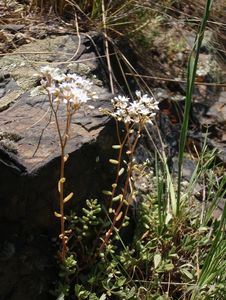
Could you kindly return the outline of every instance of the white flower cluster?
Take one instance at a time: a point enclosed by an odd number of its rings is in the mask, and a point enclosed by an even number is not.
[[[41,83],[46,89],[49,93],[55,97],[54,102],[62,102],[66,104],[70,104],[73,108],[78,109],[84,104],[86,104],[88,100],[97,99],[97,95],[93,91],[92,82],[76,74],[65,74],[60,71],[60,69],[56,68],[54,69],[48,66],[41,68],[41,73],[44,78]],[[90,108],[94,107],[89,106]]]
[[[149,97],[147,94],[141,95],[141,91],[137,91],[135,92],[137,99],[131,102],[129,98],[120,95],[111,100],[111,101],[115,109],[115,110],[111,115],[119,121],[123,121],[125,123],[151,123],[152,125],[152,120],[156,114],[156,112],[159,108],[158,107],[158,103],[153,97]]]

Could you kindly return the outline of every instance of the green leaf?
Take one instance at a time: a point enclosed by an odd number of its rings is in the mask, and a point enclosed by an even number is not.
[[[156,270],[157,268],[160,264],[162,260],[161,254],[158,253],[154,255],[154,266]]]
[[[68,196],[64,198],[63,202],[65,203],[69,201],[73,196],[74,195],[72,191]]]
[[[121,176],[124,172],[125,169],[123,168],[121,168],[118,173],[118,176]]]
[[[186,276],[191,280],[193,279],[193,274],[186,269],[180,269],[180,272]]]
[[[117,286],[120,287],[124,285],[126,281],[126,278],[125,277],[121,277],[117,279]]]
[[[134,286],[128,291],[127,295],[127,299],[131,299],[132,298],[133,300],[136,293],[136,290]]]
[[[120,195],[113,197],[112,201],[117,201],[122,199],[122,194],[118,194]]]
[[[89,300],[99,300],[99,296],[98,298],[95,293],[91,293],[89,296]],[[105,299],[107,298],[102,298]]]
[[[196,73],[199,56],[200,51],[205,30],[213,1],[211,0],[206,0],[206,4],[205,9],[200,26],[197,33],[194,45],[189,57],[187,75],[187,80],[186,95],[184,113],[182,125],[180,132],[179,145],[178,168],[177,192],[176,209],[176,215],[179,215],[181,191],[182,171],[182,167],[185,147],[188,130],[188,126],[190,117],[190,113],[193,95],[193,89],[194,89]]]
[[[122,146],[120,145],[113,145],[112,148],[115,149],[121,149]]]
[[[65,296],[62,292],[57,298],[57,300],[64,300],[65,299],[64,295]]]
[[[112,192],[111,191],[104,190],[101,192],[105,195],[110,196],[112,195]]]
[[[111,164],[118,165],[119,163],[119,161],[114,159],[109,159],[109,161]]]
[[[63,216],[59,213],[55,212],[54,212],[55,217],[60,218]]]
[[[172,271],[174,269],[174,265],[171,263],[169,263],[164,266],[165,271]]]
[[[166,224],[167,224],[171,221],[173,217],[171,213],[169,211],[166,216],[165,223]]]

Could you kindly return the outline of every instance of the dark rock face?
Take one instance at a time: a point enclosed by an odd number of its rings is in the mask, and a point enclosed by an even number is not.
[[[82,38],[80,46],[78,37],[67,35],[50,39],[21,47],[20,52],[45,52],[47,44],[49,55],[33,54],[28,57],[17,55],[6,65],[7,57],[1,58],[5,62],[0,61],[2,67],[0,109],[0,202],[0,270],[0,299],[19,300],[41,299],[39,300],[51,299],[49,291],[54,280],[57,276],[55,255],[57,250],[51,242],[51,238],[56,237],[59,232],[59,222],[54,216],[54,211],[58,211],[58,198],[57,183],[59,179],[60,156],[59,141],[55,122],[50,112],[47,96],[36,92],[38,81],[30,75],[38,71],[33,69],[32,63],[42,61],[64,61],[70,56],[70,62],[57,67],[76,72],[91,74],[98,66],[98,61],[94,52],[90,50],[92,43],[86,37]],[[79,212],[87,198],[101,198],[101,191],[109,187],[112,182],[113,171],[108,161],[112,154],[111,147],[116,141],[114,122],[99,112],[98,107],[108,108],[111,96],[105,89],[96,84],[100,83],[97,79],[94,88],[100,98],[94,103],[95,109],[91,112],[78,111],[72,120],[70,138],[67,147],[69,158],[66,164],[66,189],[65,193],[74,192],[74,198],[67,205],[66,209],[74,208]],[[62,127],[66,118],[60,109],[59,114],[60,123]],[[88,63],[80,65],[77,61],[78,57],[82,60],[83,54]],[[77,55],[73,55],[77,49]]]

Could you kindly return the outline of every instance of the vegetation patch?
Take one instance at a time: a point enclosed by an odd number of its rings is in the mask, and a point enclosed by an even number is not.
[[[79,39],[88,30],[102,31],[102,49],[98,49],[94,42],[94,47],[105,68],[106,84],[113,95],[108,109],[95,108],[95,100],[99,95],[93,91],[93,75],[89,69],[80,72],[79,68],[72,72],[66,68],[52,68],[48,64],[40,70],[38,80],[48,98],[50,110],[59,140],[60,152],[59,180],[56,184],[59,202],[54,214],[60,226],[56,258],[59,274],[51,293],[57,300],[76,299],[103,300],[107,299],[176,300],[191,300],[224,299],[226,292],[226,249],[225,228],[226,222],[225,188],[226,184],[225,165],[219,158],[217,150],[208,146],[209,129],[204,128],[199,143],[189,142],[188,136],[192,117],[192,109],[195,86],[206,80],[220,80],[216,84],[225,87],[219,69],[220,64],[207,59],[203,65],[199,55],[203,46],[208,55],[216,55],[204,35],[213,18],[211,11],[220,16],[219,4],[212,9],[212,0],[199,1],[198,10],[200,15],[192,19],[189,14],[194,11],[194,5],[189,2],[183,9],[178,1],[98,1],[74,1],[60,0],[55,2],[47,1],[31,1],[26,9],[45,16],[45,9],[54,16],[58,14],[60,22],[75,32]],[[76,202],[76,195],[65,188],[66,183],[65,166],[70,163],[70,156],[67,148],[74,119],[82,107],[86,111],[96,109],[114,121],[117,143],[111,145],[114,155],[109,157],[108,162],[115,176],[111,184],[102,191],[104,202],[95,198],[87,199],[84,207],[80,208],[80,214],[73,210],[67,213],[65,208],[72,200]],[[175,83],[171,91],[179,86],[183,93],[183,105],[179,106],[178,121],[173,121],[180,126],[177,153],[168,153],[158,126],[163,118],[160,111],[161,103],[151,90],[152,85],[159,88],[159,81],[163,87],[166,81]],[[143,139],[153,150],[153,161],[138,161],[136,152]],[[13,143],[21,138],[10,133],[0,132],[0,146],[16,154]],[[190,26],[176,29],[172,20],[166,25],[168,18],[177,18]],[[140,57],[140,61],[135,68],[130,55],[126,55],[132,48],[134,57]],[[185,161],[193,162],[193,168],[189,175],[185,174]],[[186,27],[197,32],[184,38],[181,34]],[[144,76],[138,72],[145,70],[144,66],[152,64],[153,69]],[[6,0],[4,7],[10,11],[11,7]],[[176,169],[172,161],[177,154]],[[121,47],[126,39],[128,47]],[[157,135],[158,145],[155,141],[153,135]],[[175,76],[179,78],[169,78],[165,76]],[[205,82],[206,87],[213,82]],[[65,115],[65,123],[60,119]]]

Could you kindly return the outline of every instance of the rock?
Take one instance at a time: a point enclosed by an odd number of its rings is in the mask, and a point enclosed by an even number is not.
[[[23,24],[7,24],[3,25],[0,25],[0,29],[7,30],[14,33],[15,32],[19,31],[25,27],[25,25]]]
[[[226,92],[224,91],[222,91],[219,96],[218,100],[210,107],[206,115],[212,119],[214,123],[221,123],[226,124]]]
[[[62,70],[81,69],[92,79],[92,73],[99,65],[90,39],[85,36],[81,37],[81,45],[77,36],[63,35],[42,40],[23,46],[10,56],[5,56],[0,61],[1,73],[0,122],[1,126],[0,137],[0,219],[1,253],[0,266],[1,270],[0,279],[0,298],[12,300],[16,299],[33,300],[51,299],[48,292],[53,281],[57,276],[53,258],[57,251],[51,243],[51,238],[59,235],[59,222],[54,216],[54,211],[58,211],[58,198],[57,183],[59,179],[60,153],[58,136],[55,123],[50,111],[47,96],[39,92],[40,79],[33,76],[39,69],[40,65],[45,65],[50,62],[59,66]],[[111,94],[100,85],[100,80],[95,80],[94,89],[100,97],[94,104],[95,108],[92,112],[79,111],[72,120],[70,138],[67,147],[69,158],[65,168],[66,182],[66,189],[65,193],[74,192],[75,196],[67,206],[67,211],[73,208],[79,212],[87,198],[102,198],[101,190],[109,188],[112,183],[114,171],[108,161],[113,155],[111,146],[116,142],[114,122],[108,117],[99,112],[98,107],[109,108]],[[60,123],[62,127],[66,119],[63,112],[59,107]],[[83,61],[82,67],[77,59]]]
[[[217,156],[225,165],[226,161],[226,141],[225,137],[226,127],[226,92],[222,90],[217,92],[213,97],[208,96],[211,100],[205,102],[207,103],[203,112],[200,114],[199,119],[200,122],[205,128],[208,127],[208,134],[209,136],[207,140],[208,144],[211,148],[217,148],[218,152]],[[199,107],[199,113],[202,111]],[[201,103],[199,103],[201,106],[202,107]]]

